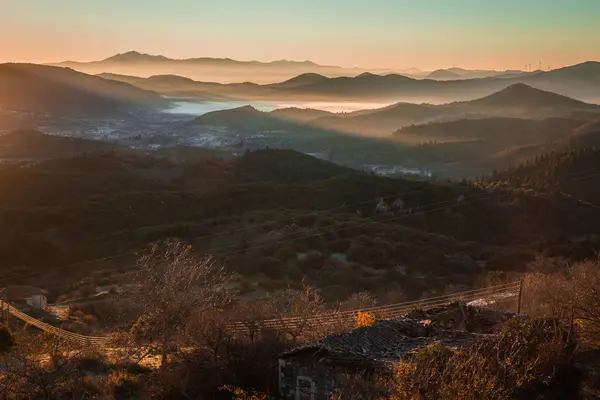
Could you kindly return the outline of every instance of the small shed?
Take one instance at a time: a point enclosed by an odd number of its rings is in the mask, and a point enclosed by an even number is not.
[[[329,336],[317,342],[296,348],[279,356],[279,387],[281,398],[288,400],[328,400],[341,389],[341,376],[355,372],[375,372],[400,361],[404,357],[436,342],[451,348],[467,348],[487,333],[494,333],[497,326],[514,314],[455,303],[429,312],[413,312],[408,317],[379,321],[370,326],[360,327],[346,333]]]
[[[46,291],[37,287],[29,286],[12,286],[0,289],[0,299],[19,307],[27,307],[40,310],[47,306]]]

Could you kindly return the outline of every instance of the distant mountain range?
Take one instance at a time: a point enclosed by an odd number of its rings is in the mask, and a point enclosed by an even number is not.
[[[600,62],[587,62],[580,64],[550,71],[541,71],[529,73],[516,73],[510,72],[492,77],[448,80],[416,79],[397,74],[379,75],[365,72],[353,77],[340,77],[330,78],[313,72],[299,75],[279,83],[261,85],[253,83],[219,84],[221,83],[192,81],[181,78],[154,76],[147,78],[102,73],[102,77],[129,83],[148,90],[152,90],[174,97],[205,100],[213,99],[264,100],[297,100],[312,101],[324,99],[339,101],[361,100],[362,101],[418,102],[441,103],[474,99],[502,89],[513,84],[521,83],[581,100],[600,103]],[[441,71],[437,74],[457,74],[457,71]]]
[[[136,51],[131,51],[115,55],[102,60],[89,62],[65,61],[52,65],[69,67],[90,74],[109,73],[144,77],[149,77],[153,75],[169,75],[174,74],[201,81],[213,81],[223,83],[232,83],[248,81],[263,84],[274,83],[289,79],[301,74],[308,73],[320,74],[329,77],[353,77],[365,72],[381,74],[395,73],[416,78],[447,79],[463,79],[487,77],[501,75],[506,72],[486,70],[470,70],[459,68],[450,68],[446,70],[430,71],[423,71],[416,68],[400,69],[380,69],[350,68],[332,65],[322,65],[309,61],[300,61],[280,60],[268,62],[252,61],[240,61],[227,58],[213,58],[205,57],[181,59],[174,59],[159,55],[152,55],[140,53]]]
[[[167,102],[159,95],[153,92],[141,89],[132,85],[89,75],[69,69],[31,64],[0,64],[0,109],[30,114],[48,114],[54,116],[64,116],[95,117],[119,114],[130,107],[159,107],[166,106]]]
[[[148,77],[154,75],[178,75],[197,80],[230,83],[249,81],[260,83],[272,83],[282,81],[304,73],[317,73],[332,77],[341,76],[354,76],[367,71],[364,69],[325,65],[320,65],[310,61],[299,61],[279,60],[270,62],[250,61],[240,61],[227,58],[213,58],[205,57],[182,59],[173,59],[160,55],[152,55],[131,51],[122,54],[118,54],[99,61],[86,62],[66,61],[52,65],[67,67],[91,74],[109,73]],[[393,71],[381,69],[376,72],[388,73]]]

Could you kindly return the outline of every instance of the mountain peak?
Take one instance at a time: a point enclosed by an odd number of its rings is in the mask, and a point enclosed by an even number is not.
[[[437,79],[448,80],[461,79],[462,77],[457,71],[456,73],[457,68],[455,68],[451,70],[449,69],[440,69],[430,72],[427,77],[431,79]]]
[[[129,51],[124,53],[120,53],[105,59],[102,61],[118,61],[122,62],[141,61],[155,61],[168,60],[168,58],[161,55],[153,55],[142,53],[135,51]]]
[[[315,73],[304,73],[290,79],[280,83],[274,85],[279,87],[286,88],[290,88],[308,85],[316,84],[330,79],[325,76]]]
[[[477,103],[494,106],[519,106],[542,107],[573,107],[592,106],[592,105],[561,95],[535,88],[523,83],[515,83],[497,92],[483,98],[473,101]]]
[[[357,76],[357,78],[369,78],[378,77],[380,76],[369,72],[364,72]]]

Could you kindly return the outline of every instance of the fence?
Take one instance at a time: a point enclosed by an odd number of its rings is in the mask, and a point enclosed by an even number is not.
[[[372,313],[379,320],[400,317],[415,309],[429,309],[441,306],[457,301],[461,301],[475,305],[487,305],[502,300],[519,296],[521,289],[521,281],[479,289],[467,291],[419,300],[376,307],[365,308],[345,311],[325,313],[303,317],[286,317],[266,319],[259,321],[237,322],[229,326],[231,331],[239,333],[252,329],[297,329],[303,327],[310,327],[325,326],[335,324],[346,324],[353,323],[358,311]]]
[[[516,308],[519,312],[522,286],[520,281],[456,293],[419,300],[381,306],[335,312],[324,313],[303,317],[286,317],[266,319],[258,321],[240,321],[230,325],[229,330],[234,333],[242,333],[251,330],[257,331],[261,329],[295,329],[339,324],[347,326],[353,324],[354,319],[359,311],[371,313],[379,320],[400,317],[415,309],[430,309],[448,304],[457,301],[461,301],[475,305],[486,305],[511,298],[518,297]],[[0,300],[1,307],[7,307],[10,314],[26,323],[55,336],[77,344],[107,347],[111,341],[110,337],[85,336],[61,329],[36,319],[5,303]]]
[[[86,336],[61,329],[32,317],[22,312],[16,308],[0,300],[0,305],[2,309],[7,308],[9,313],[13,316],[32,326],[33,326],[43,331],[70,342],[83,345],[91,345],[99,347],[105,347],[112,339],[108,337],[104,337]]]

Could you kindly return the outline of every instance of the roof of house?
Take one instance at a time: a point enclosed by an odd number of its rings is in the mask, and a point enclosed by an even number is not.
[[[40,288],[31,286],[12,286],[0,289],[0,299],[8,301],[20,301],[25,300],[32,297],[36,295],[44,295],[48,292]]]
[[[321,362],[340,364],[374,365],[391,362],[396,362],[406,355],[415,352],[428,345],[438,342],[445,346],[455,348],[467,348],[477,340],[486,336],[489,326],[469,332],[457,328],[448,329],[435,323],[433,319],[428,321],[412,318],[399,318],[388,320],[381,320],[370,326],[360,327],[349,332],[330,336],[314,343],[296,348],[280,355],[281,359],[301,355],[309,355]],[[462,315],[466,316],[474,314],[478,315],[474,307],[459,305],[463,308]],[[457,308],[457,304],[438,309],[438,315],[443,315]],[[495,315],[495,310],[490,310],[483,313]],[[499,313],[504,315],[508,313]]]

